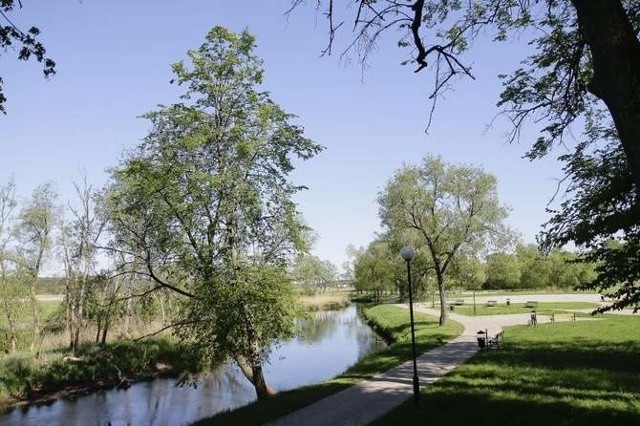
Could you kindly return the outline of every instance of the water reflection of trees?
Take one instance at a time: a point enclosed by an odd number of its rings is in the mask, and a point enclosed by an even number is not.
[[[330,334],[335,332],[339,324],[338,322],[339,312],[333,311],[320,311],[310,318],[301,318],[297,320],[297,327],[298,331],[297,340],[303,343],[315,343],[320,341]]]
[[[316,343],[339,331],[357,342],[358,360],[371,352],[379,349],[385,346],[384,342],[375,335],[362,321],[356,313],[356,309],[352,307],[345,310],[339,311],[324,311],[316,312],[311,318],[301,318],[297,320],[298,334],[297,342],[304,343]]]

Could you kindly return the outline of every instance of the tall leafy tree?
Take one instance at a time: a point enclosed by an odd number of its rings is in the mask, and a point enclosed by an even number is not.
[[[140,146],[132,152],[114,172],[110,198],[111,224],[114,237],[113,248],[127,253],[131,267],[157,284],[157,288],[169,289],[184,296],[180,317],[174,324],[179,336],[190,343],[196,354],[207,362],[232,357],[254,387],[259,399],[272,394],[262,370],[273,343],[292,334],[294,307],[293,281],[287,272],[288,261],[305,248],[307,229],[296,210],[293,195],[304,188],[293,184],[289,175],[294,169],[294,161],[310,159],[322,148],[304,136],[302,128],[290,123],[293,117],[272,101],[268,93],[260,89],[263,79],[262,61],[254,54],[255,38],[246,31],[236,34],[222,27],[214,27],[201,46],[188,52],[188,60],[173,64],[174,82],[186,88],[180,103],[164,106],[145,115],[151,121],[151,131]]]
[[[25,277],[30,289],[31,304],[33,309],[34,331],[34,337],[31,347],[32,351],[40,339],[42,330],[39,303],[36,296],[36,288],[40,272],[46,256],[51,250],[53,243],[53,235],[59,216],[59,210],[57,204],[57,195],[51,183],[40,185],[35,189],[30,200],[20,212],[17,231],[22,265],[25,270]]]
[[[396,172],[379,195],[379,214],[384,227],[392,231],[406,231],[414,233],[423,241],[424,247],[417,255],[427,257],[437,282],[441,305],[440,326],[445,323],[447,314],[446,303],[446,290],[452,264],[459,254],[478,253],[493,245],[501,245],[510,234],[503,222],[507,215],[507,210],[498,200],[496,178],[478,168],[447,164],[438,157],[426,156],[418,166],[407,165]]]
[[[354,274],[355,280],[354,284],[357,291],[364,291],[373,292],[377,300],[384,291],[396,291],[401,275],[398,274],[403,271],[402,266],[398,260],[398,255],[391,248],[389,242],[384,239],[379,238],[370,243],[367,248],[359,251],[354,262]]]
[[[14,226],[15,222],[15,211],[17,204],[15,197],[15,184],[12,178],[7,184],[0,185],[0,300],[3,316],[5,320],[9,346],[8,350],[12,352],[16,351],[18,343],[17,332],[17,322],[21,304],[26,294],[20,289],[25,287],[18,285],[17,275],[18,263],[14,248],[15,240]]]
[[[640,3],[628,0],[475,0],[466,2],[437,0],[356,0],[355,8],[347,1],[319,0],[312,2],[326,15],[329,26],[329,44],[323,53],[331,53],[334,37],[347,19],[353,22],[354,38],[347,50],[355,49],[362,60],[366,60],[384,34],[390,33],[399,38],[398,45],[411,51],[406,64],[414,64],[417,72],[427,69],[433,70],[433,90],[430,97],[435,103],[438,94],[458,76],[473,77],[471,66],[464,58],[464,52],[469,49],[479,34],[491,34],[495,42],[516,38],[524,45],[533,46],[534,52],[523,60],[523,66],[504,77],[504,89],[499,102],[515,123],[513,137],[517,137],[521,126],[528,118],[545,119],[546,124],[529,155],[534,158],[545,154],[554,142],[561,140],[567,128],[596,98],[604,102],[618,132],[622,150],[629,163],[630,171],[636,186],[640,188],[640,97],[640,42],[637,36],[640,29]],[[293,9],[308,0],[291,0]]]
[[[489,255],[487,259],[485,288],[494,289],[514,289],[520,287],[521,279],[521,266],[516,256],[508,253],[499,252]]]

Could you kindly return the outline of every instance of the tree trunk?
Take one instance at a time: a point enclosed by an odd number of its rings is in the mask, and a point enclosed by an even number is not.
[[[37,274],[31,277],[30,296],[33,309],[33,313],[34,321],[33,326],[34,334],[33,339],[30,346],[30,351],[34,351],[39,340],[41,332],[41,328],[39,310],[39,304],[37,298],[36,292],[37,278]]]
[[[2,298],[7,320],[9,338],[10,340],[10,349],[11,353],[15,352],[17,348],[17,340],[15,322],[10,310],[11,308],[7,300],[7,296],[2,297]]]
[[[446,322],[447,316],[447,309],[445,289],[444,276],[440,273],[436,273],[437,277],[437,283],[439,291],[440,301],[440,312],[439,325],[444,326]]]
[[[268,398],[276,394],[275,390],[268,385],[264,376],[262,366],[259,362],[252,365],[241,355],[234,356],[234,358],[242,373],[252,384],[256,392],[256,395],[259,400]]]
[[[109,326],[108,321],[104,326],[103,328],[101,340],[100,344],[104,345],[106,344],[106,340]]]
[[[588,88],[590,92],[605,102],[611,114],[631,169],[636,186],[636,191],[640,192],[640,45],[633,28],[620,0],[571,0],[577,12],[580,30],[592,54],[594,74]]]
[[[130,277],[127,277],[127,286],[126,295],[127,299],[126,304],[126,310],[124,326],[124,333],[127,338],[130,334],[131,324],[131,320],[133,316],[133,294],[132,281]]]

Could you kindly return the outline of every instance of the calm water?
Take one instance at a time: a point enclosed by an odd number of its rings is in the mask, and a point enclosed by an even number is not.
[[[175,387],[175,379],[161,379],[136,384],[127,390],[102,391],[75,399],[59,400],[50,405],[15,410],[0,417],[0,425],[67,425],[71,426],[100,425],[179,425],[186,424],[226,409],[244,405],[256,399],[253,388],[235,366],[225,365],[201,380],[197,388],[187,387]],[[266,368],[266,377],[269,384],[278,390],[287,390],[322,381],[335,376],[364,356],[380,348],[384,345],[357,316],[356,307],[352,306],[344,310],[316,313],[315,318],[300,322],[301,332],[298,338],[284,343],[274,352],[270,363]]]

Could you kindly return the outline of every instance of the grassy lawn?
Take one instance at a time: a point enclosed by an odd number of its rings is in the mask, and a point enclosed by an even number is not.
[[[596,309],[599,305],[595,303],[583,302],[540,302],[535,309],[537,314],[548,315],[552,313],[561,313],[568,310],[579,309]],[[489,315],[497,315],[531,313],[534,309],[526,307],[524,303],[512,303],[509,307],[505,304],[501,304],[492,307],[488,307],[483,303],[476,303],[476,316]],[[454,312],[463,315],[473,316],[473,305],[466,304],[461,306],[455,306]]]
[[[607,316],[601,321],[567,323],[534,327],[516,327],[505,329],[505,345],[499,350],[481,352],[439,382],[422,390],[420,404],[417,408],[411,400],[378,421],[378,425],[424,424],[427,418],[430,425],[459,425],[636,425],[640,422],[640,318]]]
[[[322,398],[342,390],[387,369],[391,368],[411,358],[411,341],[407,309],[390,306],[380,305],[365,310],[365,315],[377,330],[395,342],[384,350],[368,356],[336,378],[319,384],[279,393],[273,398],[248,405],[229,412],[225,412],[196,423],[200,425],[259,425],[282,416]],[[437,318],[418,313],[415,317],[416,323],[416,338],[419,351],[423,352],[438,346],[462,333],[462,325],[449,321],[446,327],[438,327]]]

